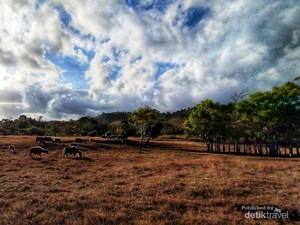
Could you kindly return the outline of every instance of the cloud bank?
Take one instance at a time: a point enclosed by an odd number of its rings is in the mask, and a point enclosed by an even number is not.
[[[245,0],[223,1],[181,0],[147,0],[143,1],[129,0],[76,0],[72,1],[54,0],[21,1],[17,0],[6,1],[0,0],[2,11],[0,18],[0,118],[16,117],[23,113],[33,116],[43,116],[48,119],[66,119],[112,111],[130,111],[146,104],[162,111],[171,111],[192,106],[207,98],[226,103],[234,92],[247,88],[252,92],[266,90],[292,80],[299,74],[300,54],[300,2],[296,0],[283,0],[250,2]]]

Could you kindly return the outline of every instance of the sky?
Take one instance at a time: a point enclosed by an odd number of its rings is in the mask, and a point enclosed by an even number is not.
[[[18,118],[22,113],[34,118],[41,116],[46,120],[63,120],[74,119],[84,116],[95,116],[103,112],[124,111],[131,111],[147,105],[163,112],[194,106],[207,98],[223,103],[228,102],[233,94],[247,88],[251,92],[270,90],[274,86],[281,85],[299,76],[300,54],[300,0],[259,0],[255,1],[243,0],[105,0],[0,0],[1,11],[0,18],[0,118]]]

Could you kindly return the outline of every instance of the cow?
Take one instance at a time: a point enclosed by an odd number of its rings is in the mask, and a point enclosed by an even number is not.
[[[109,139],[113,139],[117,140],[118,139],[118,135],[112,134],[113,135],[109,135]]]
[[[61,139],[57,138],[55,138],[54,141],[57,145],[58,144],[62,142]]]
[[[39,146],[34,146],[29,148],[29,154],[28,152],[29,157],[32,157],[33,154],[38,156],[41,157],[41,154],[44,153],[45,153],[49,155],[48,150],[43,148]]]
[[[85,140],[81,138],[75,138],[74,142],[75,141],[77,143],[86,143],[86,140]]]
[[[72,142],[68,145],[73,146],[79,147],[79,144],[74,142]]]
[[[42,141],[44,141],[44,137],[41,136],[37,136],[36,138],[36,142],[37,144],[41,142]]]
[[[54,143],[53,139],[51,137],[47,136],[37,136],[36,139],[36,143],[40,145],[41,144],[46,144],[48,142]]]
[[[63,150],[63,157],[66,156],[68,157],[68,154],[70,154],[74,156],[75,158],[77,153],[81,159],[82,157],[82,153],[77,146],[66,146]]]
[[[45,140],[39,140],[37,143],[39,146],[46,145],[46,144]]]
[[[128,141],[128,139],[127,135],[118,135],[117,138],[117,140],[120,140],[122,144],[123,145],[127,145]]]
[[[9,145],[8,148],[9,153],[14,153],[15,149],[15,146],[13,145]]]
[[[44,140],[45,142],[49,142],[54,143],[53,139],[52,138],[48,136],[44,136]]]

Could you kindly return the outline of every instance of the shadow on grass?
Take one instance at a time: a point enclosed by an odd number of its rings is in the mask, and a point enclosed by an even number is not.
[[[83,156],[82,158],[78,157],[64,157],[71,160],[75,160],[82,161],[83,160],[84,161],[93,162],[94,160],[88,157]]]
[[[94,160],[88,157],[85,157],[85,156],[81,158],[81,160],[90,161],[88,162],[93,162]]]
[[[43,158],[31,157],[29,158],[36,161],[41,161],[42,159]]]
[[[300,158],[300,156],[295,155],[289,156],[291,155],[275,155],[259,154],[255,154],[240,152],[241,153],[233,152],[210,152],[202,150],[203,151],[197,151],[200,152],[209,154],[224,155],[228,155],[243,156],[254,157],[271,158]]]

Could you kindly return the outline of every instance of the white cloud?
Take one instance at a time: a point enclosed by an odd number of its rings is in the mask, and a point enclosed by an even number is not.
[[[206,1],[184,0],[166,1],[166,6],[150,8],[161,1],[143,1],[139,7],[127,6],[123,0],[76,0],[72,1],[48,0],[37,7],[36,1],[0,0],[1,7],[0,28],[0,92],[1,116],[9,117],[24,113],[35,115],[44,114],[49,118],[69,118],[89,114],[96,114],[102,111],[132,110],[146,104],[162,110],[173,110],[194,105],[206,98],[224,102],[228,101],[232,93],[246,87],[251,91],[264,90],[293,79],[299,73],[298,68],[300,60],[300,2],[289,0],[249,2],[245,0],[223,1]],[[89,85],[88,90],[79,91],[74,88],[72,84],[63,82],[66,68],[61,68],[46,57],[46,53],[74,58],[82,65],[88,65],[85,75]],[[165,64],[173,65],[161,71],[157,66]],[[200,11],[189,11],[192,7]],[[60,21],[64,15],[66,21]],[[94,52],[91,56],[86,52]]]

